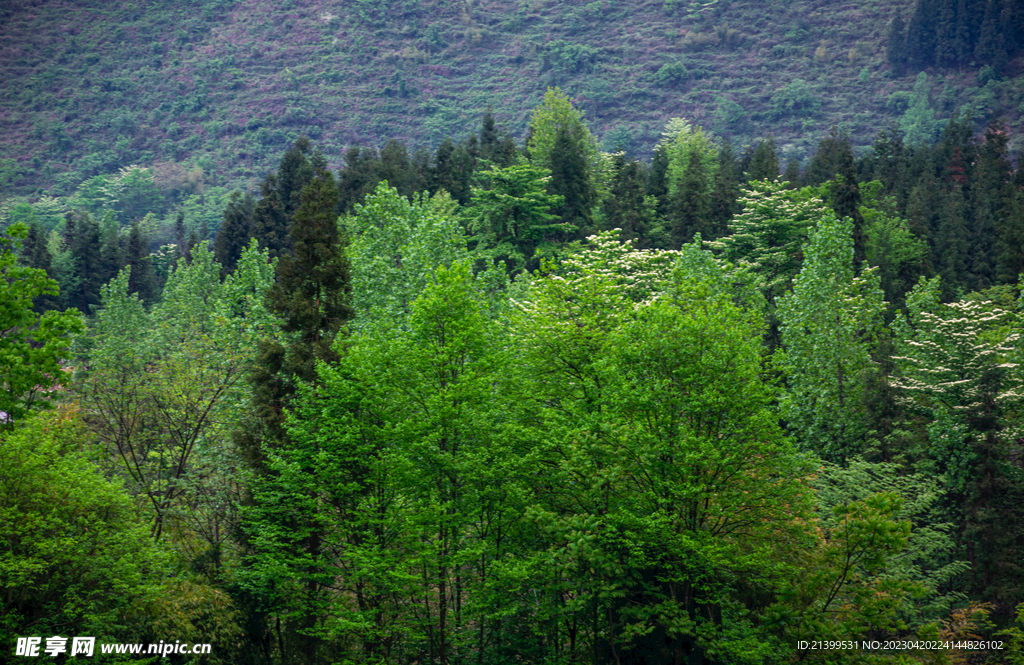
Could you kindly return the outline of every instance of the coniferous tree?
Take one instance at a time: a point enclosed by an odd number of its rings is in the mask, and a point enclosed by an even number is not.
[[[792,157],[788,160],[782,180],[789,183],[789,188],[793,189],[797,188],[800,184],[801,179],[799,161],[796,157]]]
[[[996,265],[997,280],[1001,283],[1015,283],[1024,272],[1024,192],[1018,189],[1013,188],[997,218]]]
[[[627,160],[625,153],[619,152],[612,159],[612,178],[609,192],[603,203],[602,210],[604,229],[618,228],[622,230],[622,239],[626,241],[638,240],[637,247],[644,248],[648,246],[651,231],[650,224],[653,211],[647,202],[653,203],[653,199],[646,199],[644,195],[644,185],[639,163],[635,160]]]
[[[30,268],[45,271],[47,277],[53,279],[52,256],[47,246],[47,234],[40,224],[33,222],[29,227],[28,232],[21,246],[20,257],[22,264]],[[49,293],[43,293],[33,298],[33,311],[39,314],[49,310],[57,310],[60,306],[60,300],[57,295]]]
[[[318,361],[334,362],[338,357],[332,346],[342,326],[353,315],[349,303],[349,269],[337,223],[338,190],[336,182],[320,156],[314,154],[315,177],[303,190],[290,229],[292,253],[281,258],[277,267],[277,281],[267,295],[267,306],[282,319],[283,339],[261,341],[256,366],[252,376],[255,416],[245,430],[238,434],[237,441],[259,479],[273,486],[274,478],[268,475],[266,460],[270,450],[286,450],[293,445],[284,427],[284,409],[291,406],[301,383],[315,385],[317,381],[316,365]],[[303,596],[296,603],[275,596],[274,583],[256,590],[261,602],[282,613],[295,606],[303,607],[299,612],[287,614],[278,630],[278,639],[282,662],[323,663],[322,641],[311,633],[317,619],[316,608],[331,583],[312,575],[299,581],[295,591]],[[293,556],[313,560],[320,556],[323,540],[318,526],[304,521],[287,508],[277,505],[272,495],[257,495],[253,513],[262,522],[300,534],[293,539]],[[260,548],[258,537],[250,546]]]
[[[285,217],[289,219],[300,204],[300,194],[302,190],[314,177],[314,170],[308,158],[311,149],[311,145],[307,137],[300,137],[286,152],[279,165],[277,172],[277,189],[284,211]]]
[[[184,220],[185,219],[184,212],[179,212],[176,217],[174,228],[174,234],[176,250],[176,261],[183,259],[185,255],[187,238]]]
[[[127,264],[130,268],[128,287],[129,293],[138,294],[139,298],[145,302],[150,303],[155,299],[157,288],[156,277],[153,270],[148,241],[144,236],[137,221],[132,224],[127,247]]]
[[[339,193],[340,197],[339,207],[340,213],[353,213],[355,204],[361,204],[367,195],[375,189],[380,180],[379,173],[379,161],[376,151],[372,148],[361,148],[357,146],[352,146],[346,150],[344,157],[345,166],[339,171],[338,178]]]
[[[931,64],[935,54],[934,11],[934,0],[916,0],[907,29],[906,48],[909,65],[916,70],[921,70]]]
[[[652,196],[657,203],[658,214],[663,217],[667,216],[668,208],[668,168],[669,162],[667,150],[664,146],[659,144],[654,151],[646,190],[646,194]]]
[[[585,236],[592,230],[593,222],[592,211],[596,197],[584,149],[578,137],[574,137],[568,127],[559,127],[550,156],[551,177],[548,184],[548,191],[551,195],[563,197],[563,203],[557,211],[562,223],[574,226],[579,237]]]
[[[941,67],[951,67],[957,65],[956,38],[957,19],[956,12],[956,0],[938,0],[938,13],[935,25],[935,64]]]
[[[987,0],[974,53],[976,60],[981,64],[989,64],[999,72],[1005,64],[1006,50],[1003,41],[1003,36],[1000,24],[1003,2],[999,0]]]
[[[710,196],[706,185],[708,180],[703,160],[698,152],[692,152],[688,158],[688,163],[671,201],[670,231],[672,247],[676,249],[692,241],[698,232],[704,240],[712,240],[720,234],[710,220]]]
[[[962,186],[954,181],[945,194],[939,215],[938,224],[937,250],[935,254],[938,260],[938,271],[942,278],[943,292],[944,299],[952,300],[957,297],[958,290],[964,287],[964,279],[967,275],[968,255],[968,230],[965,218],[965,205]]]
[[[492,108],[488,106],[483,117],[479,134],[479,144],[480,158],[486,160],[495,161],[495,155],[498,151],[500,141]]]
[[[260,187],[261,198],[254,206],[252,217],[251,232],[252,236],[258,240],[261,248],[267,248],[271,258],[279,258],[288,252],[288,229],[289,219],[279,191],[279,181],[277,175],[271,173],[266,176]]]
[[[102,256],[99,225],[89,214],[83,212],[76,216],[71,212],[67,218],[65,239],[72,256],[77,280],[76,292],[69,299],[69,304],[84,313],[91,313],[93,308],[101,303],[100,290],[107,279],[107,270]]]
[[[403,196],[412,197],[416,190],[415,179],[406,146],[403,142],[390,138],[380,152],[379,161],[379,180],[387,181],[389,185],[396,188]]]
[[[255,202],[251,194],[234,191],[230,196],[229,200],[224,212],[224,219],[214,241],[214,251],[217,262],[221,264],[222,273],[226,274],[234,270],[236,264],[243,251],[248,244],[251,234],[252,220]]]
[[[905,69],[907,61],[906,27],[900,14],[898,12],[888,25],[886,35],[887,42],[886,47],[886,54],[891,70],[898,76],[902,75]]]
[[[745,173],[745,180],[776,180],[779,175],[779,166],[775,143],[773,138],[759,140],[751,156],[750,164]]]

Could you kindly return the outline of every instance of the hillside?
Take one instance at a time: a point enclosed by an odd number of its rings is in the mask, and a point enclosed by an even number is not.
[[[908,2],[794,0],[785,2],[647,0],[578,2],[530,1],[360,0],[348,3],[327,0],[158,2],[13,1],[0,8],[0,196],[70,193],[83,179],[133,164],[203,169],[207,185],[251,185],[269,169],[283,148],[302,133],[321,143],[335,166],[347,145],[380,145],[386,137],[431,147],[448,135],[460,137],[475,129],[485,108],[491,105],[504,128],[520,137],[545,88],[556,84],[576,98],[603,147],[648,155],[669,117],[684,116],[739,144],[773,134],[783,157],[806,159],[833,123],[848,129],[856,146],[869,145],[880,130],[898,120],[912,101],[917,70],[893,77],[885,56],[885,29],[893,15],[911,13]],[[918,90],[928,113],[946,119],[958,107],[972,103],[979,123],[1001,114],[1015,136],[1023,129],[1024,87],[1021,58],[1006,63],[1001,78],[972,66],[932,71]]]

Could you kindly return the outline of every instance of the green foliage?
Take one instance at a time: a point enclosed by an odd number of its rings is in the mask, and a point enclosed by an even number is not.
[[[570,98],[557,87],[548,89],[544,96],[543,103],[533,110],[530,117],[530,137],[527,147],[531,163],[540,167],[551,169],[554,149],[559,130],[567,132],[571,140],[582,150],[595,185],[600,182],[600,175],[603,171],[603,162],[595,140],[584,123],[582,112],[573,106]]]
[[[684,63],[680,61],[664,64],[656,73],[655,76],[656,81],[662,86],[667,85],[680,84],[688,78],[689,73]]]
[[[36,298],[42,295],[58,295],[58,283],[48,278],[44,270],[19,265],[16,252],[18,246],[27,236],[28,230],[22,223],[8,228],[4,237],[0,237],[0,329],[6,331],[0,339],[0,375],[2,382],[0,393],[0,410],[3,414],[3,425],[8,427],[35,409],[43,407],[49,402],[51,390],[62,381],[62,367],[70,342],[69,335],[82,331],[83,323],[77,310],[71,309],[64,312],[48,311],[41,315],[33,311]]]
[[[162,569],[162,557],[135,518],[131,500],[118,483],[108,480],[94,462],[96,451],[92,437],[75,409],[62,409],[30,418],[18,430],[5,433],[0,444],[0,534],[5,544],[4,558],[0,559],[0,588],[4,592],[0,612],[0,639],[12,650],[16,635],[93,635],[100,640],[118,638],[128,641],[145,629],[128,618],[139,606],[157,594],[153,578]]]
[[[559,218],[551,212],[563,203],[563,197],[546,193],[550,172],[545,168],[524,161],[503,169],[493,167],[479,176],[485,187],[473,188],[472,205],[467,211],[469,229],[476,243],[475,252],[491,260],[502,260],[511,272],[517,272],[533,260],[537,251],[545,252],[553,240],[560,239],[575,229],[561,223],[552,223]]]
[[[906,111],[900,119],[900,128],[904,135],[905,142],[910,145],[928,144],[933,141],[938,130],[938,125],[934,117],[934,111],[929,105],[930,86],[926,72],[920,72],[917,77],[910,102]]]
[[[814,88],[803,79],[797,78],[775,92],[771,99],[775,118],[794,117],[803,118],[815,116],[820,110],[822,103],[815,93]]]
[[[840,462],[861,452],[867,433],[863,399],[868,373],[874,364],[869,353],[880,328],[884,301],[877,274],[871,269],[864,269],[860,276],[854,276],[852,222],[827,213],[821,220],[805,246],[803,266],[794,281],[793,291],[778,301],[783,350],[776,353],[775,366],[786,374],[790,389],[781,400],[780,411],[790,427],[798,432],[803,445],[826,459]]]

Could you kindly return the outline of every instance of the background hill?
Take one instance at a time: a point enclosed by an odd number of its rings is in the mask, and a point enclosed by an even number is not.
[[[0,12],[0,195],[70,194],[82,180],[136,163],[153,167],[163,187],[197,187],[198,165],[207,185],[254,186],[290,142],[304,133],[322,145],[332,165],[339,165],[347,145],[380,145],[387,137],[433,148],[445,136],[461,137],[477,129],[484,109],[491,105],[504,128],[520,138],[547,86],[559,85],[585,110],[591,130],[607,150],[622,147],[637,155],[649,154],[669,117],[684,116],[739,144],[774,135],[782,158],[807,159],[830,125],[840,124],[860,147],[870,144],[879,131],[913,112],[928,119],[925,134],[934,133],[956,108],[971,104],[979,126],[997,114],[1009,122],[1012,153],[1020,146],[1024,100],[1021,57],[980,67],[970,52],[953,66],[937,68],[912,61],[896,76],[886,57],[886,28],[892,18],[913,19],[910,2],[800,0],[768,2],[715,0],[696,4],[681,0],[565,2],[546,0],[353,0],[95,2],[7,0]],[[965,5],[976,42],[986,2],[972,0]],[[1011,19],[1021,2],[1006,0],[1006,12]],[[1016,44],[1001,45],[1012,56]]]

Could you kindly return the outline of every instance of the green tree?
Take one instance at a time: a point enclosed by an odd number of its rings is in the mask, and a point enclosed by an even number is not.
[[[775,364],[788,377],[789,391],[781,398],[780,411],[787,424],[797,432],[801,444],[826,459],[840,462],[860,453],[867,434],[863,400],[867,376],[873,365],[870,353],[881,324],[883,297],[875,271],[867,269],[858,277],[854,277],[852,223],[848,218],[840,220],[829,214],[821,220],[805,246],[803,267],[795,279],[792,293],[780,299],[778,303],[783,349],[776,353]]]
[[[9,427],[33,410],[47,405],[52,388],[59,384],[64,376],[61,363],[70,345],[69,335],[82,331],[83,324],[78,311],[74,309],[61,312],[51,310],[39,315],[33,311],[36,299],[42,296],[55,296],[59,294],[57,282],[47,277],[45,270],[20,265],[17,256],[18,245],[27,237],[28,229],[21,223],[9,227],[0,239],[0,329],[5,331],[0,340],[0,386],[0,410],[3,414],[2,426]]]
[[[897,75],[901,75],[905,69],[907,61],[906,28],[902,16],[898,14],[889,22],[886,32],[886,56],[891,70]]]
[[[0,535],[5,543],[5,554],[0,566],[0,637],[11,650],[18,635],[93,635],[100,641],[138,637],[143,627],[131,620],[141,606],[157,593],[157,585],[163,566],[162,557],[135,518],[130,497],[94,464],[95,446],[77,411],[65,408],[28,419],[22,428],[5,434],[0,442]]]
[[[550,171],[523,160],[518,164],[502,169],[494,167],[479,174],[483,187],[473,187],[472,203],[465,213],[477,254],[488,259],[503,261],[510,272],[517,272],[529,265],[535,265],[536,255],[548,252],[555,241],[566,240],[576,228],[557,222],[558,218],[552,211],[563,204],[562,196],[547,194],[547,184],[550,178]]]
[[[586,151],[579,138],[574,136],[567,127],[559,127],[553,147],[549,157],[551,174],[548,184],[548,192],[563,199],[558,211],[562,223],[575,228],[577,235],[585,235],[593,226],[593,209],[597,201],[597,194],[586,158]]]
[[[152,258],[149,251],[149,244],[148,239],[144,237],[138,223],[132,223],[127,246],[127,265],[131,268],[128,284],[129,293],[136,293],[143,302],[151,303],[157,295],[157,285],[152,263]]]
[[[214,251],[217,262],[221,265],[226,274],[233,269],[244,248],[248,245],[252,232],[252,221],[255,205],[255,201],[251,194],[235,191],[230,195],[227,205],[224,210],[223,221],[217,233],[214,243]]]

